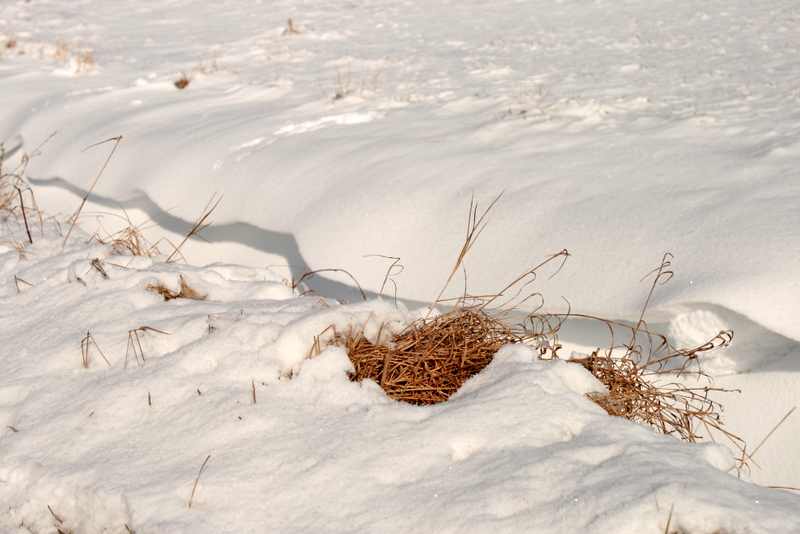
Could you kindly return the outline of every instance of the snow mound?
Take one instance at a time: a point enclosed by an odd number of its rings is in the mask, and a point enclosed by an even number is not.
[[[534,348],[507,344],[484,370],[470,379],[447,402],[421,407],[391,401],[374,381],[350,382],[351,364],[343,348],[331,346],[309,359],[332,329],[363,328],[367,338],[381,330],[400,331],[422,313],[380,298],[349,305],[316,296],[300,296],[269,270],[218,264],[201,267],[163,263],[164,257],[111,256],[109,246],[85,244],[90,238],[78,228],[63,251],[61,235],[38,236],[22,255],[17,249],[0,252],[0,273],[25,280],[18,289],[7,283],[0,297],[0,339],[6,371],[0,380],[1,499],[8,504],[0,523],[5,531],[123,532],[126,526],[136,532],[293,530],[303,532],[401,531],[480,532],[529,528],[545,532],[661,532],[666,525],[692,532],[789,532],[800,528],[797,496],[747,483],[731,474],[733,453],[721,444],[688,444],[624,420],[612,418],[583,394],[603,388],[587,370],[565,361],[540,361]],[[150,289],[157,284],[176,289],[184,282],[204,299],[170,298]],[[210,459],[187,506],[200,465],[210,454]]]

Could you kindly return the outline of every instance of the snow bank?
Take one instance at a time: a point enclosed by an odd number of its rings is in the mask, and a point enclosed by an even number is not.
[[[636,317],[644,300],[636,282],[668,252],[674,253],[675,280],[657,293],[654,308],[691,303],[721,306],[796,342],[798,235],[797,127],[796,6],[781,0],[772,0],[754,9],[748,2],[734,2],[721,12],[715,4],[631,3],[625,6],[503,2],[488,11],[479,4],[402,2],[394,7],[367,3],[311,5],[277,1],[267,12],[258,6],[148,3],[124,17],[100,1],[58,10],[45,3],[5,5],[1,13],[3,33],[19,44],[6,50],[0,66],[7,112],[0,124],[0,141],[19,136],[28,152],[56,129],[60,134],[29,167],[33,178],[60,178],[85,191],[107,154],[103,149],[81,150],[111,136],[125,138],[95,193],[116,202],[145,198],[187,222],[214,191],[225,195],[214,217],[217,223],[239,222],[296,238],[297,252],[274,238],[255,247],[286,258],[297,274],[303,268],[345,268],[368,290],[381,286],[386,264],[365,254],[399,256],[406,270],[397,279],[401,298],[432,300],[459,249],[470,195],[485,203],[506,191],[468,265],[470,288],[480,295],[565,247],[574,255],[560,275],[537,285],[555,308],[567,297],[575,310],[622,318]],[[64,62],[88,49],[95,59],[89,71],[66,76],[55,75]],[[183,71],[192,81],[181,91],[173,85]],[[53,55],[47,45],[63,41],[64,54]],[[242,239],[233,231],[222,240]]]
[[[111,256],[108,246],[83,244],[89,238],[79,228],[63,252],[61,235],[36,235],[33,247],[0,251],[0,272],[25,282],[4,284],[0,300],[0,342],[5,370],[0,382],[0,501],[5,502],[0,524],[8,532],[48,532],[57,528],[79,532],[222,532],[294,531],[299,532],[473,532],[533,530],[545,532],[662,532],[667,525],[690,532],[790,532],[800,528],[797,496],[749,484],[731,474],[733,455],[723,444],[687,444],[607,414],[583,395],[603,388],[584,368],[565,361],[538,361],[535,349],[520,345],[503,347],[485,370],[471,379],[446,403],[423,407],[394,402],[373,381],[349,382],[352,366],[343,348],[331,346],[309,359],[333,329],[363,328],[367,337],[400,330],[420,315],[383,299],[346,305],[316,296],[299,296],[269,271],[230,265],[191,266],[163,263],[164,257]],[[206,300],[165,299],[151,288],[158,283],[177,292],[182,280]],[[187,505],[201,463],[211,456],[196,486],[191,508]]]

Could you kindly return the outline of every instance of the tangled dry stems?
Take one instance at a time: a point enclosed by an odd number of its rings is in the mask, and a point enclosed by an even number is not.
[[[621,357],[597,351],[586,357],[569,360],[584,367],[603,383],[607,390],[604,394],[591,396],[592,400],[611,415],[651,426],[665,434],[677,436],[686,441],[695,442],[702,436],[698,433],[702,427],[712,427],[736,441],[741,440],[723,430],[719,414],[722,410],[721,405],[707,396],[712,391],[728,391],[713,387],[712,379],[692,363],[699,353],[727,346],[732,338],[732,332],[726,331],[719,334],[708,343],[700,347],[673,351],[661,358],[651,359],[631,352]],[[674,381],[674,376],[693,375],[706,384],[693,387]]]
[[[15,237],[13,229],[8,225],[7,220],[9,216],[22,221],[22,225],[17,225],[25,228],[27,244],[33,244],[33,237],[30,226],[36,221],[41,233],[43,233],[44,219],[36,201],[33,191],[23,178],[24,173],[30,159],[40,154],[40,148],[54,136],[52,135],[29,155],[23,155],[16,168],[7,173],[2,172],[5,161],[5,147],[0,142],[0,211],[4,211],[8,214],[2,218],[3,228],[1,235],[7,230],[13,239],[9,242],[19,250],[21,255],[25,243]]]
[[[568,313],[564,316],[536,313],[541,306],[521,319],[511,320],[511,313],[522,303],[534,297],[542,298],[536,292],[518,300],[524,287],[535,279],[537,269],[557,258],[566,259],[569,255],[565,249],[519,277],[496,295],[474,300],[466,296],[459,298],[451,311],[437,316],[427,315],[393,337],[378,335],[374,343],[364,336],[363,329],[342,334],[337,332],[332,343],[345,348],[355,368],[350,380],[359,381],[369,378],[377,382],[392,399],[418,405],[426,405],[445,401],[467,380],[484,369],[491,361],[499,348],[506,344],[523,343],[537,347],[541,359],[559,358],[557,333],[564,320],[573,315],[605,322],[612,332],[611,346],[603,353],[598,349],[586,357],[567,360],[585,368],[605,386],[606,390],[588,396],[611,415],[651,426],[661,432],[692,442],[701,438],[701,428],[713,428],[729,438],[744,454],[744,442],[723,429],[720,417],[722,405],[708,397],[711,391],[727,391],[714,387],[712,379],[697,364],[699,354],[729,345],[733,335],[730,331],[721,332],[705,345],[690,349],[675,349],[663,335],[650,332],[644,320],[644,315],[655,288],[671,278],[669,254],[665,254],[660,266],[649,273],[654,279],[638,322],[635,327],[595,317]],[[486,215],[496,200],[479,217],[476,204],[471,203],[466,239],[453,270],[445,283],[445,289],[462,266],[464,258],[483,229]],[[630,329],[630,343],[615,347],[613,336],[615,326]],[[692,375],[699,381],[697,386],[686,385],[675,378],[682,375]],[[517,288],[515,296],[500,304],[511,288]],[[443,288],[430,310],[442,301]]]
[[[510,327],[488,313],[479,305],[460,307],[439,316],[419,320],[391,339],[376,343],[368,341],[361,332],[351,333],[338,339],[338,343],[345,346],[355,369],[350,380],[359,381],[369,377],[377,381],[391,398],[417,405],[425,405],[445,401],[468,379],[482,370],[490,363],[497,350],[504,345],[525,342],[525,334]]]
[[[657,287],[669,281],[674,273],[669,270],[671,254],[665,254],[660,265],[646,276],[655,275],[637,324],[632,326],[592,316],[577,314],[571,315],[604,322],[609,328],[612,337],[611,346],[602,353],[599,348],[589,356],[570,360],[581,365],[592,373],[608,390],[601,395],[591,395],[592,400],[612,415],[651,426],[665,434],[674,435],[686,441],[695,442],[702,437],[702,430],[714,429],[729,439],[744,455],[745,447],[743,440],[725,430],[720,417],[722,406],[708,396],[712,391],[725,392],[731,391],[714,387],[712,378],[700,369],[698,357],[702,354],[728,346],[733,338],[733,331],[722,331],[704,345],[689,349],[673,347],[663,334],[651,332],[644,321],[646,309]],[[614,327],[627,329],[632,337],[627,344],[615,346]],[[675,378],[682,377],[693,377],[698,385],[690,387]]]
[[[134,224],[123,208],[124,218],[127,223],[125,227],[113,233],[109,233],[104,237],[97,233],[92,236],[90,240],[109,247],[111,254],[122,256],[142,256],[151,257],[160,253],[158,247],[158,243],[152,243],[144,236],[144,231],[159,225],[156,223],[151,224],[155,217],[149,219],[141,224]]]

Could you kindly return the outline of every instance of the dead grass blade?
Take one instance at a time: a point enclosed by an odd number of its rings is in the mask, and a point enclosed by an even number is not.
[[[123,136],[119,136],[88,146],[84,151],[95,146],[111,141],[115,141],[114,145],[97,176],[89,189],[83,198],[78,209],[73,217],[68,231],[62,244],[62,249],[64,248],[71,233],[85,204],[94,188],[98,182],[109,162]]]
[[[24,201],[22,195],[22,190],[17,186],[15,186],[16,191],[18,192],[20,204],[20,209],[22,214],[25,227],[29,241],[29,243],[33,244],[33,241],[28,223],[27,216],[25,212],[25,208]]]
[[[442,297],[447,288],[457,272],[462,268],[464,259],[482,232],[485,227],[485,218],[503,194],[501,192],[490,204],[479,217],[478,214],[478,205],[473,196],[470,200],[470,204],[466,236],[464,243],[452,270],[441,290],[431,306],[426,316],[428,318],[437,304],[441,302]]]
[[[166,261],[168,263],[176,261],[178,257],[182,257],[180,251],[187,241],[194,236],[207,241],[200,233],[212,223],[206,221],[222,199],[222,196],[214,202],[215,193],[209,201],[204,209],[202,214],[195,222],[187,234],[180,243],[170,255]]]
[[[91,263],[91,268],[93,268],[99,272],[105,279],[109,279],[109,277],[99,258],[94,258]]]
[[[396,303],[397,291],[397,285],[392,277],[399,275],[404,270],[403,266],[399,264],[401,258],[382,255],[380,254],[370,254],[363,257],[378,257],[393,260],[386,273],[378,295],[382,296],[385,288],[388,282],[391,282],[394,287],[394,299]]]
[[[140,365],[139,359],[140,355],[143,364],[145,361],[145,357],[139,336],[139,332],[144,333],[151,331],[165,335],[169,335],[171,334],[146,326],[141,326],[141,327],[128,331],[128,339],[126,348],[126,352],[123,369],[127,369],[127,363],[130,352],[132,351],[137,365]]]
[[[91,333],[88,330],[86,335],[81,341],[81,349],[82,361],[83,367],[88,369],[90,366],[90,359],[89,354],[90,344],[93,344],[96,349],[100,354],[109,367],[111,365],[107,358],[97,344]]]
[[[749,461],[753,461],[753,457],[760,448],[787,419],[796,409],[797,407],[795,406],[787,413],[783,417],[751,453],[744,455],[740,462],[739,468],[741,467]],[[796,489],[795,487],[790,489]]]
[[[363,290],[357,280],[347,271],[343,269],[331,268],[321,269],[313,271],[308,271],[304,269],[303,275],[298,279],[294,280],[289,284],[292,289],[296,289],[300,285],[309,280],[315,275],[322,272],[341,272],[350,277],[356,285],[363,299],[366,301],[367,298]],[[310,289],[302,294],[312,293],[316,295],[323,296],[313,290]]]
[[[207,463],[211,457],[211,455],[208,455],[201,466],[198,473],[195,481],[193,487],[188,503],[188,507],[192,507],[193,500],[198,482],[201,475]]]
[[[50,512],[54,518],[59,524],[63,524],[63,520],[59,515],[54,512],[50,505],[47,505],[47,507]]]
[[[15,275],[14,277],[15,285],[17,292],[17,293],[21,293],[20,287],[19,286],[19,282],[21,282],[31,287],[34,285],[22,279]]]
[[[641,311],[640,316],[635,329],[632,332],[633,338],[631,342],[631,346],[635,345],[636,336],[638,329],[644,325],[644,316],[656,287],[666,283],[671,279],[674,273],[665,269],[671,266],[669,259],[674,256],[670,253],[665,253],[662,259],[661,265],[643,277],[640,281],[642,281],[652,274],[656,275]]]

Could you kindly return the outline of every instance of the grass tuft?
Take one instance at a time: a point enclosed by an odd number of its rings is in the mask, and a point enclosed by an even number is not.
[[[632,326],[588,315],[571,313],[567,316],[586,318],[606,323],[612,335],[611,346],[602,353],[599,348],[584,358],[574,358],[569,361],[583,366],[606,386],[607,392],[601,395],[591,395],[592,400],[611,415],[651,426],[665,434],[674,435],[686,441],[695,442],[702,437],[701,430],[715,429],[723,434],[744,454],[745,442],[724,429],[720,416],[723,406],[709,398],[709,392],[731,392],[713,385],[713,379],[699,368],[698,358],[701,354],[728,346],[733,338],[733,331],[722,331],[706,343],[696,348],[675,348],[664,335],[650,331],[644,319],[647,308],[656,288],[670,280],[674,273],[669,270],[671,254],[666,253],[659,266],[644,277],[654,275],[653,281],[636,325]],[[632,339],[626,344],[616,346],[614,340],[614,327],[629,330]],[[698,385],[690,387],[674,379],[683,376],[692,376]]]
[[[466,238],[454,266],[439,294],[425,317],[414,322],[397,335],[389,336],[381,330],[375,338],[367,339],[363,329],[335,332],[330,344],[344,347],[355,368],[350,380],[359,381],[369,378],[377,382],[391,398],[418,406],[445,401],[468,379],[482,370],[491,362],[497,350],[505,344],[523,343],[538,349],[540,359],[559,358],[558,329],[570,317],[582,317],[606,322],[612,334],[611,347],[604,352],[599,349],[587,357],[567,360],[585,368],[606,386],[607,391],[588,396],[611,415],[650,426],[661,432],[692,442],[701,438],[700,430],[712,428],[723,433],[744,453],[744,442],[722,428],[720,417],[722,406],[708,397],[712,391],[727,391],[713,386],[713,380],[699,368],[698,359],[700,354],[727,346],[734,336],[730,330],[721,332],[706,344],[692,349],[675,349],[663,335],[648,330],[644,315],[655,289],[671,278],[669,254],[665,255],[659,267],[648,273],[655,276],[637,323],[633,326],[586,315],[569,313],[562,315],[539,313],[544,304],[539,293],[525,294],[525,288],[536,279],[537,270],[551,262],[561,259],[556,274],[570,254],[565,250],[551,256],[535,268],[525,272],[495,295],[472,297],[465,291],[448,312],[437,316],[433,312],[436,306],[450,301],[442,298],[447,288],[464,265],[464,259],[485,227],[487,214],[498,201],[499,196],[481,213],[473,199],[470,204]],[[631,339],[626,345],[614,346],[614,329],[629,328]],[[532,313],[520,313],[518,306],[533,299],[538,303]],[[703,383],[686,385],[676,378],[691,375]],[[320,336],[316,338],[310,356],[321,352]]]
[[[163,212],[150,218],[143,223],[139,224],[134,224],[126,210],[122,209],[124,216],[118,216],[127,223],[123,228],[115,232],[111,233],[106,232],[106,236],[102,237],[99,233],[95,233],[89,240],[111,247],[111,254],[123,256],[142,256],[151,257],[160,253],[158,247],[158,243],[151,243],[144,235],[144,231],[161,225],[154,220],[163,214]]]
[[[721,405],[707,396],[712,391],[729,391],[711,386],[711,378],[699,369],[689,369],[688,362],[699,352],[727,346],[732,338],[732,333],[728,331],[719,334],[707,344],[694,349],[675,351],[660,358],[650,360],[628,355],[619,357],[594,351],[589,357],[568,360],[583,366],[603,383],[608,391],[604,394],[591,396],[592,400],[611,415],[652,426],[664,434],[675,435],[686,441],[695,442],[700,438],[700,428],[707,426],[723,432],[719,415],[722,410]],[[694,387],[670,380],[676,375],[691,373],[704,380],[707,384]],[[680,363],[681,367],[676,370],[671,363]],[[735,436],[725,432],[727,436],[739,441]]]
[[[481,305],[459,306],[447,313],[431,318],[421,319],[396,336],[373,343],[366,339],[362,332],[349,332],[344,336],[338,336],[338,343],[345,347],[355,368],[350,380],[359,381],[368,378],[375,380],[392,399],[418,405],[425,405],[445,401],[468,379],[482,370],[490,363],[497,350],[504,345],[525,342],[525,334],[515,330],[485,311]]]
[[[208,66],[203,62],[198,63],[188,74],[183,70],[179,70],[179,78],[173,82],[175,87],[180,90],[186,88],[199,74],[213,73],[219,70],[216,59],[216,55],[215,54]]]
[[[127,368],[127,363],[129,355],[132,351],[137,365],[140,365],[139,357],[141,356],[141,363],[145,362],[144,352],[141,344],[141,340],[139,336],[140,331],[143,334],[150,331],[165,335],[169,335],[171,334],[146,326],[142,326],[138,328],[128,331],[128,339],[126,348],[126,352],[123,369]]]
[[[7,220],[9,215],[18,220],[21,216],[27,239],[28,244],[33,244],[33,239],[28,214],[32,214],[37,221],[40,233],[43,234],[44,219],[38,207],[33,191],[23,178],[30,159],[40,154],[40,148],[58,133],[52,134],[29,155],[24,154],[16,168],[7,173],[3,172],[3,168],[5,160],[5,147],[0,142],[0,211],[8,212],[2,219],[4,229],[8,229],[13,239],[13,230],[9,225]],[[21,258],[25,244],[14,238],[11,244],[20,251]],[[27,203],[24,196],[28,197]]]
[[[189,286],[182,275],[179,275],[180,283],[180,287],[179,291],[175,291],[163,285],[148,285],[147,289],[155,292],[161,295],[167,301],[174,299],[181,298],[193,300],[205,300],[206,296],[202,295]]]
[[[90,352],[89,354],[90,345],[94,345],[95,349],[99,352],[103,359],[109,367],[111,365],[98,345],[91,333],[87,331],[86,335],[81,341],[81,349],[82,363],[83,367],[88,369],[90,366]]]
[[[464,258],[485,226],[485,217],[500,197],[497,197],[480,216],[477,204],[471,200],[466,238],[455,264],[442,289],[425,317],[414,322],[401,332],[390,338],[379,333],[376,340],[368,340],[362,330],[343,333],[336,332],[331,343],[345,347],[355,368],[350,380],[359,381],[368,378],[375,380],[391,398],[416,405],[426,405],[445,401],[467,380],[485,368],[492,360],[497,350],[505,344],[524,343],[537,347],[541,356],[554,349],[547,338],[555,332],[542,317],[529,314],[511,321],[509,316],[520,305],[539,294],[534,293],[520,298],[523,289],[535,279],[537,270],[549,262],[569,256],[566,251],[551,256],[534,269],[525,272],[497,294],[489,297],[472,297],[465,294],[456,300],[450,311],[440,315],[433,315],[436,306],[448,301],[442,298],[446,289],[463,265]],[[504,301],[504,306],[497,305],[512,290],[514,295]],[[314,352],[321,351],[318,337]]]

